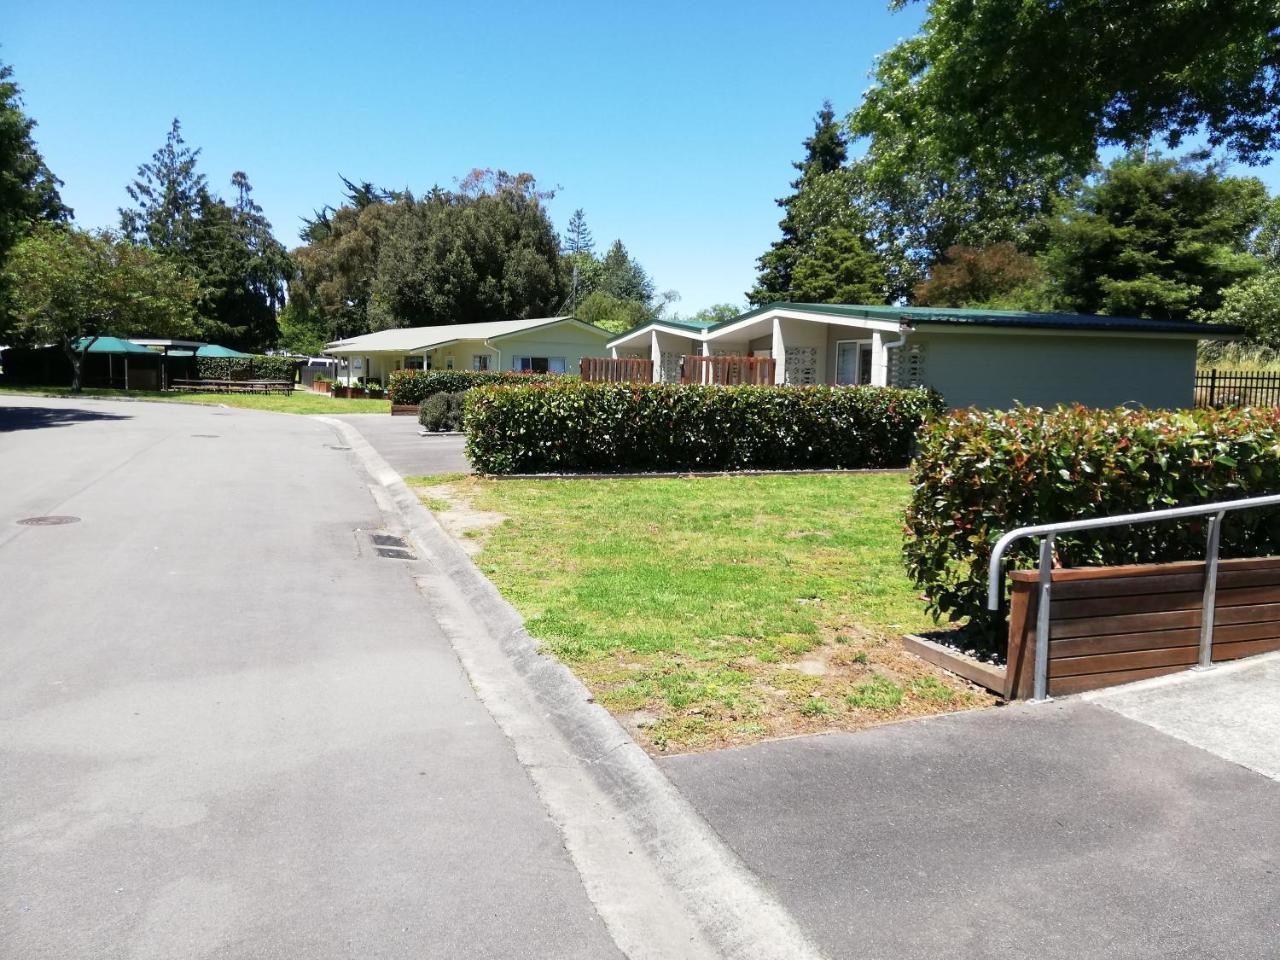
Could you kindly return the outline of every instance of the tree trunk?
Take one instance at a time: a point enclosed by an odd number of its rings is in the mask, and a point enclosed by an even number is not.
[[[77,351],[71,341],[64,342],[64,350],[72,366],[72,375],[71,394],[81,394],[82,364],[90,349],[99,337],[94,335],[88,341],[82,350]]]

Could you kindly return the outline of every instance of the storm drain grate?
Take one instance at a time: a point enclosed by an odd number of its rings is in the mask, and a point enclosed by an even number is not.
[[[45,526],[64,525],[79,522],[81,518],[67,515],[50,515],[25,518],[17,521],[18,525],[35,526]]]
[[[416,556],[403,538],[387,534],[370,534],[370,539],[378,556],[386,558],[408,560],[417,560]]]

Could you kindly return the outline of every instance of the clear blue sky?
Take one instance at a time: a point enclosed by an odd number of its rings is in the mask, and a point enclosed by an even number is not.
[[[339,174],[392,187],[449,186],[475,166],[529,172],[559,193],[549,207],[559,229],[582,206],[599,247],[619,236],[663,288],[681,292],[676,309],[687,314],[715,302],[741,302],[754,277],[754,260],[777,235],[775,198],[784,194],[820,101],[830,97],[841,116],[857,104],[876,55],[916,30],[924,4],[891,15],[882,0],[794,3],[762,2],[538,3],[376,2],[364,3],[49,3],[10,6],[0,58],[12,64],[47,162],[66,183],[63,194],[83,226],[113,226],[136,168],[160,145],[173,116],[181,118],[188,143],[202,147],[202,170],[227,196],[230,173],[244,169],[280,240],[294,247],[301,215],[340,198]],[[1280,183],[1275,164],[1260,173],[1274,191]]]

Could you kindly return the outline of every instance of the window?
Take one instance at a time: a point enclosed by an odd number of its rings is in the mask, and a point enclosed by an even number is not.
[[[454,370],[454,358],[450,355],[446,360],[446,369],[450,370]]]
[[[489,356],[486,354],[473,355],[472,364],[472,371],[483,372],[489,370]]]
[[[566,359],[562,357],[538,357],[518,356],[513,359],[513,370],[528,373],[565,373],[567,369]]]
[[[425,357],[418,355],[405,356],[404,363],[404,369],[409,370],[421,370],[425,369]]]

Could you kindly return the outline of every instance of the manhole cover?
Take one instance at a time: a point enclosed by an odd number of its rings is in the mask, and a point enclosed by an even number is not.
[[[50,515],[25,518],[17,521],[17,524],[31,526],[45,526],[62,525],[80,522],[81,518],[73,516],[63,515]]]
[[[221,435],[209,434],[204,434],[192,434],[191,436],[194,438],[219,438]]]

